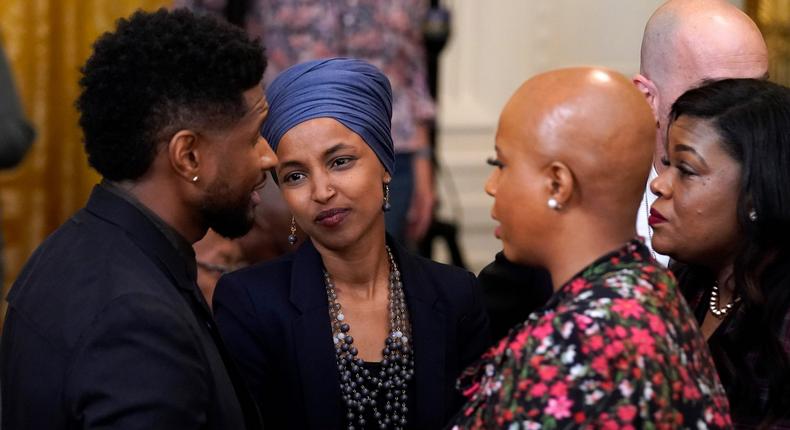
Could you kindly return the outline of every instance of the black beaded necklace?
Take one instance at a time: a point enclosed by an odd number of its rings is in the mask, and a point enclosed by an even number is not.
[[[390,335],[386,338],[380,370],[377,375],[364,368],[363,360],[357,357],[358,351],[353,345],[354,340],[350,333],[351,327],[346,321],[330,276],[324,269],[324,276],[340,381],[340,388],[342,400],[347,409],[346,420],[349,430],[356,430],[355,423],[364,429],[368,423],[364,417],[367,410],[376,421],[379,429],[404,429],[407,423],[407,388],[414,374],[413,352],[410,347],[411,333],[406,303],[399,272],[390,249],[387,245],[386,250],[390,263],[389,292],[389,303]],[[381,394],[384,400],[383,405],[378,402]]]

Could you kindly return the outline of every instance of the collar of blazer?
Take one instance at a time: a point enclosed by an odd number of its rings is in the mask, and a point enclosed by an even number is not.
[[[190,295],[199,294],[195,283],[189,275],[187,264],[179,252],[158,228],[138,209],[124,199],[97,185],[93,190],[86,206],[87,211],[109,223],[115,225],[124,231],[138,247],[156,263],[171,279],[178,288],[188,291]]]

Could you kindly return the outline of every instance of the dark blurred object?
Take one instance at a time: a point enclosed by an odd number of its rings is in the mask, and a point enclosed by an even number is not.
[[[33,128],[25,118],[16,90],[9,65],[4,53],[0,47],[0,168],[5,169],[14,167],[21,162],[33,142],[35,135]]]
[[[444,47],[449,39],[451,31],[451,16],[449,10],[438,5],[438,1],[435,0],[431,2],[431,8],[428,10],[423,27],[423,37],[426,50],[429,54],[433,53],[438,54]],[[432,84],[432,93],[435,97],[435,86]]]
[[[526,320],[530,313],[545,305],[554,292],[550,273],[544,269],[524,266],[508,261],[502,252],[496,254],[495,261],[486,266],[480,273],[478,279],[484,295],[485,304],[490,320],[490,331],[495,342],[504,337],[513,326]]]
[[[423,26],[423,41],[426,52],[428,85],[430,94],[434,100],[438,102],[437,94],[438,90],[438,59],[441,52],[447,43],[451,34],[451,16],[449,10],[440,6],[438,0],[431,0],[431,6],[427,13]],[[436,151],[436,131],[435,122],[431,122],[429,129],[429,138],[432,151],[432,161],[437,168]]]
[[[432,254],[432,249],[433,241],[440,238],[444,240],[450,254],[451,262],[453,265],[464,268],[467,267],[457,240],[457,234],[458,228],[455,223],[451,223],[440,221],[434,218],[425,236],[418,245],[418,252],[423,256],[430,257]]]
[[[223,13],[226,20],[230,23],[242,28],[246,28],[246,17],[249,12],[251,0],[227,0]]]
[[[20,163],[29,149],[35,137],[34,130],[24,115],[13,80],[10,67],[4,52],[0,46],[0,169],[8,169],[14,167]],[[0,212],[0,292],[4,278],[3,245],[2,220]]]
[[[427,72],[429,91],[434,100],[438,100],[438,59],[441,52],[447,43],[451,34],[451,15],[449,10],[439,5],[439,0],[431,0],[431,7],[426,15],[423,27],[423,37],[427,59]],[[433,241],[441,238],[445,243],[450,253],[451,263],[456,266],[466,268],[466,263],[460,248],[458,238],[458,223],[439,220],[434,216],[425,236],[418,244],[418,250],[420,254],[428,258],[432,258]],[[428,127],[429,141],[431,149],[431,158],[435,173],[434,180],[438,180],[441,169],[436,156],[437,138],[436,122],[431,122]]]

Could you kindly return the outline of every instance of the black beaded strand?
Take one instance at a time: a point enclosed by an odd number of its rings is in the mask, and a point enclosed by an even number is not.
[[[341,305],[337,301],[337,296],[334,285],[328,273],[324,270],[324,275],[336,354],[342,400],[346,406],[348,430],[356,430],[355,423],[362,428],[366,427],[365,411],[370,410],[380,429],[390,429],[402,430],[407,425],[407,391],[408,385],[414,374],[413,352],[409,345],[411,334],[407,308],[399,272],[390,248],[386,247],[387,254],[390,262],[389,303],[390,334],[385,340],[380,370],[377,376],[364,368],[362,359],[357,357],[358,351],[353,345],[354,341],[350,333],[350,326],[345,320]],[[385,404],[378,404],[379,393],[383,393]]]

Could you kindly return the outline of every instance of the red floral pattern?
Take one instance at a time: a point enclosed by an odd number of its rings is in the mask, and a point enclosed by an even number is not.
[[[633,240],[619,250],[599,259],[558,290],[544,308],[532,314],[525,323],[518,325],[459,379],[459,385],[468,401],[456,418],[454,429],[522,429],[593,428],[614,429],[731,428],[728,403],[703,338],[687,305],[677,289],[674,277],[650,258],[649,252],[640,241]]]

